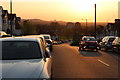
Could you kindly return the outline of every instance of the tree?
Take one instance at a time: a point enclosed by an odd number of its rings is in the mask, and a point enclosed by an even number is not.
[[[36,34],[36,29],[35,25],[31,24],[28,20],[25,20],[23,23],[22,32],[24,35],[35,34]]]

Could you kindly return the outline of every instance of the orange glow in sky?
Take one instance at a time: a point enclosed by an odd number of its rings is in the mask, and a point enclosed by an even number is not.
[[[25,0],[13,0],[13,13],[16,13],[18,17],[19,16],[24,19],[40,19],[49,21],[52,20],[57,19],[55,20],[63,21],[80,22],[85,18],[88,19],[89,22],[93,22],[94,20],[94,5],[96,2],[97,6],[97,21],[100,22],[114,22],[114,19],[118,18],[118,1],[120,0]],[[3,0],[2,3],[2,5],[5,10],[9,10],[9,0]]]

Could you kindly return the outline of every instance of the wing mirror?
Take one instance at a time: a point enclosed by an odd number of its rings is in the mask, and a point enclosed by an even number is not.
[[[47,47],[50,47],[50,44],[47,44]]]
[[[51,58],[50,51],[48,48],[46,48],[45,53],[46,58]]]

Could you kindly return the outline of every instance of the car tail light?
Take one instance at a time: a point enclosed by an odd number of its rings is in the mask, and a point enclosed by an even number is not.
[[[87,46],[88,44],[85,42],[82,43],[83,46]]]

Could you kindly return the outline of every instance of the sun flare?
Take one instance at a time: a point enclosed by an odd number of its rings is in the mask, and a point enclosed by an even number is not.
[[[90,10],[94,9],[94,4],[98,2],[100,0],[70,0],[69,2],[72,8],[79,11],[86,11],[84,12],[88,11],[92,11]]]

